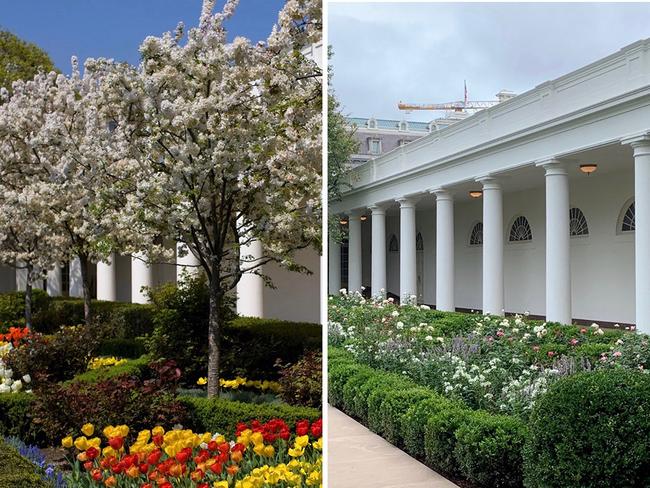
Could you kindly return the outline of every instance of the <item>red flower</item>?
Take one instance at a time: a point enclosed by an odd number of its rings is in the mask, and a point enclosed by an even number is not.
[[[182,464],[185,464],[190,458],[192,453],[192,449],[190,448],[185,448],[178,452],[175,457],[178,462]]]
[[[89,460],[94,460],[99,454],[99,450],[94,447],[90,446],[86,451],[86,455]]]
[[[173,485],[169,482],[165,482],[161,484],[160,483],[159,488],[173,488]]]
[[[152,440],[155,445],[159,447],[163,445],[164,439],[163,435],[159,434],[158,435],[154,435]]]
[[[201,483],[197,485],[197,488],[209,488],[209,487],[208,483]]]
[[[313,423],[311,427],[311,431],[312,435],[316,438],[320,438],[322,435],[322,419],[319,419]]]
[[[301,420],[296,423],[296,433],[298,436],[302,436],[307,435],[307,434],[309,430],[309,421],[307,420]]]
[[[139,470],[142,474],[146,474],[147,473],[149,469],[149,465],[145,463],[141,463],[139,467]]]
[[[552,357],[556,354],[552,351],[548,351],[547,353],[548,357]]]
[[[210,471],[211,471],[216,474],[220,474],[222,472],[223,468],[223,467],[222,463],[218,462],[215,462],[209,467]]]
[[[162,455],[162,451],[158,450],[154,451],[153,451],[148,455],[147,459],[147,463],[151,465],[154,465],[158,463]]]
[[[94,481],[101,481],[102,479],[102,475],[101,471],[97,468],[96,468],[91,471],[91,476]]]
[[[217,450],[218,446],[217,442],[213,440],[212,439],[209,443],[208,441],[208,449],[211,451],[213,451]]]
[[[152,484],[147,482],[147,483],[142,484],[140,488],[153,488]]]
[[[117,436],[109,439],[109,443],[110,447],[117,451],[121,449],[123,445],[124,439],[121,437]]]

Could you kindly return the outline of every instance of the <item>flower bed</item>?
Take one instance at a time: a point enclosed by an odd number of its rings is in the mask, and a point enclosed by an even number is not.
[[[127,449],[130,431],[126,425],[105,427],[102,432],[104,439],[96,435],[94,426],[88,423],[82,427],[80,436],[61,439],[63,447],[70,449],[72,473],[68,475],[69,484],[76,487],[107,486],[171,488],[175,486],[206,488],[243,488],[258,486],[320,486],[322,463],[322,423],[320,419],[310,424],[308,420],[298,422],[293,432],[283,420],[276,419],[263,423],[255,421],[238,424],[233,441],[221,434],[208,432],[199,434],[190,430],[176,429],[168,431],[159,426],[140,431]]]
[[[568,326],[529,320],[525,316],[505,317],[444,313],[410,305],[397,306],[390,301],[367,301],[357,295],[344,295],[330,299],[330,342],[341,345],[363,364],[400,373],[446,396],[460,400],[472,407],[527,417],[537,398],[559,379],[582,371],[622,367],[646,370],[650,365],[650,349],[647,336],[602,329],[596,323],[589,327]]]
[[[646,405],[650,398],[650,349],[648,336],[619,330],[605,330],[596,325],[581,327],[533,321],[522,315],[508,318],[441,312],[411,305],[397,306],[390,301],[368,301],[358,295],[330,297],[329,324],[329,367],[330,403],[366,424],[369,428],[438,471],[487,487],[535,487],[638,486],[638,480],[647,478],[648,467],[643,453],[650,450],[650,425],[645,419]],[[546,414],[550,404],[557,412]],[[583,455],[587,445],[592,455]]]

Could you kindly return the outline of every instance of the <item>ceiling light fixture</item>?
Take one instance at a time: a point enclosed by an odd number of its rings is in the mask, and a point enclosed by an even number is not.
[[[581,164],[580,167],[580,171],[588,175],[589,175],[597,170],[597,164],[593,163],[588,163],[586,164]]]
[[[470,190],[469,193],[470,197],[475,198],[479,198],[482,196],[483,192],[482,190]]]

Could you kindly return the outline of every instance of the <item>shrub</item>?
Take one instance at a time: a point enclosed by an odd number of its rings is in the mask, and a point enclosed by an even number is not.
[[[281,387],[280,396],[285,402],[292,405],[307,406],[320,409],[322,405],[322,353],[319,351],[308,351],[305,355],[294,364],[285,365],[280,368],[280,378],[279,382]]]
[[[141,378],[145,378],[150,369],[149,368],[150,360],[146,355],[137,359],[127,361],[119,365],[91,370],[86,371],[74,377],[75,378],[67,383],[74,381],[92,383],[96,383],[100,381],[125,375]]]
[[[359,416],[355,410],[355,402],[359,393],[359,389],[376,374],[375,371],[368,367],[362,367],[350,376],[348,380],[343,387],[341,398],[341,409],[354,416]]]
[[[28,460],[24,458],[12,447],[8,445],[3,441],[0,441],[0,488],[47,488],[52,486],[49,483],[45,482],[37,472],[37,468]]]
[[[456,446],[456,430],[466,421],[471,411],[458,408],[460,409],[456,409],[444,410],[429,417],[425,428],[424,443],[425,458],[428,464],[437,470],[452,474],[459,474],[459,467],[454,454]]]
[[[406,378],[401,378],[393,381],[387,382],[383,388],[375,388],[370,391],[367,397],[367,425],[370,430],[382,436],[386,437],[384,418],[382,407],[383,402],[392,394],[415,387],[415,384]]]
[[[401,389],[387,392],[382,403],[379,407],[376,414],[377,418],[376,422],[383,433],[383,437],[394,445],[399,446],[403,446],[402,427],[402,421],[405,414],[412,406],[438,395],[426,388],[420,387]]]
[[[44,385],[35,391],[36,397],[33,409],[33,423],[43,431],[47,442],[51,445],[58,445],[61,438],[78,430],[79,426],[87,422],[102,426],[120,424],[130,425],[135,431],[157,425],[173,426],[178,423],[185,424],[186,412],[182,405],[176,398],[176,391],[180,372],[172,361],[150,363],[148,373],[144,379],[134,375],[126,374],[101,380],[94,383],[79,381],[66,384],[56,384]]]
[[[223,345],[223,354],[224,368],[227,373],[234,376],[238,375],[254,377],[261,379],[276,379],[272,367],[279,358],[283,362],[295,363],[307,351],[322,351],[322,330],[320,324],[305,323],[246,317],[239,317],[228,323],[224,330]]]
[[[0,394],[0,437],[16,436],[27,442],[33,442],[40,439],[38,431],[32,423],[32,418],[31,413],[34,400],[34,395],[25,393],[9,393],[5,394]]]
[[[352,362],[331,363],[328,369],[329,401],[333,406],[342,406],[342,398],[343,388],[351,376],[364,367],[360,365]]]
[[[152,317],[154,329],[146,344],[147,350],[154,359],[174,359],[185,375],[186,383],[193,385],[198,378],[206,375],[206,368],[208,353],[208,330],[209,292],[205,277],[199,275],[195,277],[189,277],[180,284],[168,283],[149,291],[152,304]],[[235,317],[232,298],[226,302],[226,306],[220,315],[227,321]],[[223,357],[221,361],[223,376],[231,376]],[[226,350],[227,344],[222,340],[222,351]]]
[[[395,374],[377,371],[362,385],[358,388],[357,393],[353,401],[352,414],[358,418],[362,422],[367,423],[369,415],[369,401],[370,397],[374,392],[383,390],[387,388],[400,388],[405,386],[404,382],[405,378]],[[410,384],[405,385],[410,387]]]
[[[45,336],[38,333],[34,333],[27,336],[25,344],[12,350],[4,359],[5,363],[20,377],[28,373],[35,382],[42,381],[45,377],[54,382],[70,379],[75,375],[86,370],[88,362],[92,357],[100,339],[96,330],[92,327],[78,326],[76,327],[64,327],[52,336]]]
[[[25,323],[24,317],[25,315],[25,292],[22,291],[0,294],[0,332],[6,332],[11,326],[18,327],[24,327]],[[37,314],[48,307],[50,298],[44,290],[36,289],[32,289],[32,311],[33,315]]]
[[[498,488],[514,488],[522,486],[522,451],[526,436],[526,429],[522,422],[514,417],[499,415],[495,415],[482,411],[473,411],[466,418],[465,422],[460,425],[455,432],[456,442],[454,453],[461,474],[469,480],[482,486]]]
[[[431,396],[411,405],[401,418],[401,436],[404,442],[405,450],[418,459],[423,459],[425,455],[424,444],[424,438],[426,426],[429,418],[447,410],[461,409],[461,404],[438,395],[431,395]]]
[[[565,488],[580,487],[649,486],[650,469],[650,377],[642,372],[618,370],[582,373],[558,381],[536,404],[530,421],[530,435],[524,450],[524,474],[526,486],[532,488],[561,487]]]
[[[239,422],[247,423],[256,419],[263,423],[276,418],[282,418],[292,429],[297,421],[306,419],[311,422],[317,420],[322,415],[320,410],[304,407],[294,407],[282,404],[277,405],[271,404],[253,404],[230,401],[219,398],[180,397],[181,402],[188,412],[188,427],[195,431],[201,431],[218,432],[229,436],[234,433]]]

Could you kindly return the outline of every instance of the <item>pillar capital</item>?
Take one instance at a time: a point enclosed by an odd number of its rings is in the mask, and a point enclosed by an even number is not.
[[[621,144],[631,146],[634,150],[634,155],[637,156],[642,155],[646,155],[650,154],[650,133],[647,132],[638,134],[625,137],[620,140]]]
[[[486,175],[475,178],[475,181],[482,184],[483,190],[501,190],[501,183],[499,179],[493,176],[489,175]]]
[[[568,165],[569,161],[565,160],[561,160],[556,158],[551,158],[544,160],[540,161],[535,164],[538,167],[544,168],[545,172],[545,176],[562,175],[568,175]]]
[[[448,201],[453,200],[453,196],[452,195],[448,189],[443,187],[437,187],[439,188],[434,188],[429,190],[429,193],[434,194],[436,198],[436,201]]]
[[[400,208],[414,208],[415,206],[415,201],[413,197],[411,196],[405,196],[395,199],[396,202],[400,204]]]
[[[378,204],[373,204],[368,207],[371,212],[373,216],[385,215],[386,211],[386,210],[385,206]]]

